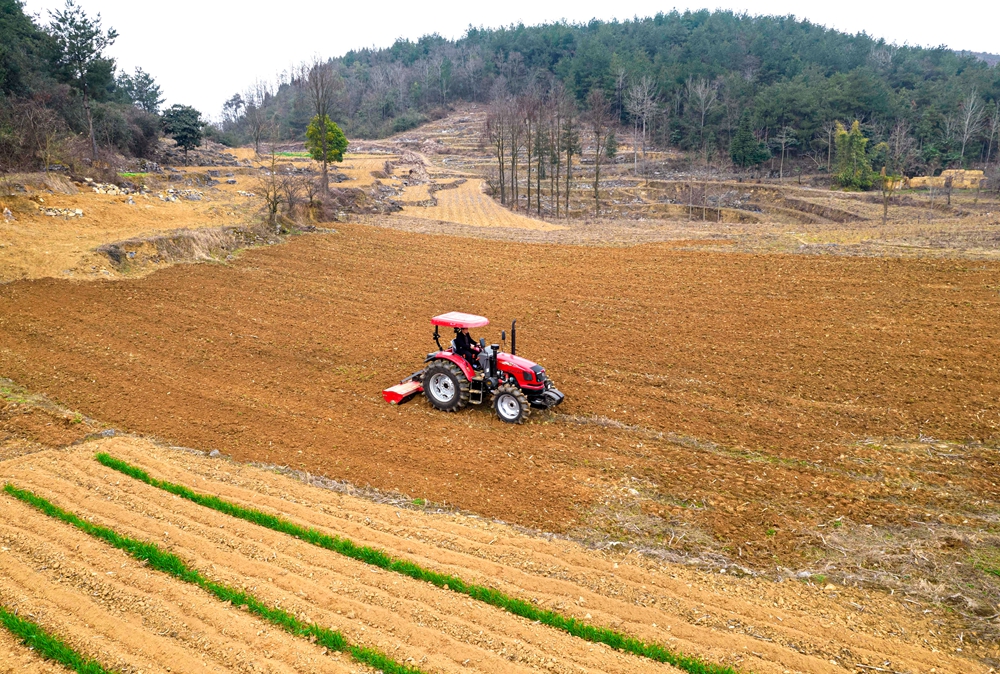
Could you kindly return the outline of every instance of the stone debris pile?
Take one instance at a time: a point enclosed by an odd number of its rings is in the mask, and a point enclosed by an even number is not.
[[[61,217],[70,218],[77,217],[81,218],[85,215],[82,209],[74,209],[38,206],[38,210],[43,214],[50,217]]]
[[[4,220],[9,222],[12,221],[16,221],[10,209],[5,207],[3,210],[3,216]]]
[[[171,188],[156,195],[161,201],[170,202],[175,202],[182,198],[189,200],[197,201],[202,200],[204,193],[200,191],[192,189],[187,189],[179,190]]]
[[[95,193],[111,195],[115,196],[146,193],[143,188],[136,189],[126,186],[120,186],[113,184],[98,183],[89,178],[85,178],[86,185],[91,187]]]
[[[241,190],[236,192],[240,196],[252,198],[257,196],[254,192],[245,191]]]

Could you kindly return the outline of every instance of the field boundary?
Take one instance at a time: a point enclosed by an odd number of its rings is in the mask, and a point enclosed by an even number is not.
[[[705,662],[697,658],[676,653],[658,644],[646,642],[607,628],[592,625],[547,609],[540,609],[525,601],[485,586],[469,583],[455,576],[432,571],[407,560],[394,557],[379,549],[359,545],[348,539],[323,533],[316,529],[298,525],[281,517],[231,503],[216,496],[196,492],[185,486],[154,478],[140,468],[100,451],[94,458],[103,465],[139,481],[208,508],[296,538],[313,545],[388,571],[394,572],[462,594],[515,615],[544,624],[590,642],[602,643],[618,650],[675,666],[692,674],[737,674],[733,668]]]
[[[29,491],[20,489],[7,482],[4,487],[5,492],[51,517],[71,525],[92,536],[126,552],[130,556],[178,579],[200,587],[220,600],[244,609],[295,636],[302,637],[330,650],[347,653],[356,661],[387,674],[426,674],[423,670],[401,664],[375,649],[352,644],[338,631],[321,627],[315,623],[306,624],[287,611],[269,606],[251,594],[210,580],[188,565],[179,557],[163,550],[155,544],[123,536],[112,529],[90,523]],[[105,670],[94,670],[85,674],[98,674]]]
[[[81,654],[57,637],[42,628],[36,623],[20,617],[15,613],[10,612],[6,607],[0,605],[0,623],[14,636],[20,638],[23,644],[32,649],[44,659],[51,660],[81,674],[117,674],[117,670],[108,670],[96,661]]]

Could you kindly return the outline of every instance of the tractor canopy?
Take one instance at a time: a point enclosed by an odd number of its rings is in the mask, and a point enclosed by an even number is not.
[[[483,327],[489,324],[489,320],[484,317],[458,312],[450,312],[436,316],[431,319],[431,323],[436,326],[459,328],[476,328]]]

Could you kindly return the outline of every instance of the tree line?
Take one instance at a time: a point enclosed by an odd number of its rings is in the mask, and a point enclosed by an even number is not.
[[[830,171],[838,120],[849,126],[856,119],[873,144],[887,143],[894,172],[910,175],[995,161],[1000,124],[1000,70],[975,56],[945,49],[893,45],[864,34],[849,35],[792,17],[752,16],[726,11],[671,12],[624,22],[555,23],[530,27],[517,25],[496,29],[470,28],[462,38],[452,41],[433,34],[415,41],[399,40],[389,48],[358,50],[328,61],[339,83],[332,114],[350,136],[379,137],[406,130],[445,113],[451,105],[465,101],[491,103],[499,81],[514,99],[557,81],[579,109],[589,109],[588,99],[595,90],[602,94],[617,125],[631,130],[638,143],[682,149],[705,162],[726,161],[742,123],[782,169],[788,161],[805,162],[818,171]],[[263,125],[276,138],[301,138],[311,118],[305,81],[300,72],[286,72],[274,83],[259,82],[227,102],[222,128],[237,140],[252,138]]]
[[[108,153],[147,158],[153,156],[162,133],[174,136],[185,151],[200,144],[206,128],[199,112],[188,106],[175,105],[161,114],[162,92],[152,76],[138,67],[131,73],[118,70],[116,61],[105,53],[119,36],[113,28],[104,28],[101,15],[90,16],[73,0],[67,0],[63,7],[49,12],[46,25],[37,25],[34,19],[24,13],[22,0],[0,0],[0,171],[48,169],[52,164],[106,161]]]

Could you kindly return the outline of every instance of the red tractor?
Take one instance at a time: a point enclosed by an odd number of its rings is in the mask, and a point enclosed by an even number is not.
[[[565,395],[556,389],[545,373],[545,369],[533,362],[516,355],[516,320],[511,325],[511,353],[501,352],[499,344],[486,345],[485,339],[480,338],[480,349],[476,358],[469,359],[459,354],[455,340],[446,348],[441,345],[440,327],[452,327],[457,335],[461,329],[485,327],[490,322],[484,317],[457,312],[450,312],[432,318],[431,323],[435,326],[433,337],[439,350],[426,356],[424,369],[414,373],[397,385],[383,391],[384,400],[393,404],[399,404],[422,391],[432,406],[443,411],[455,412],[470,404],[480,405],[491,398],[494,411],[500,420],[509,423],[522,423],[529,415],[532,408],[548,409],[560,404]],[[506,343],[506,331],[501,331],[501,341]]]

